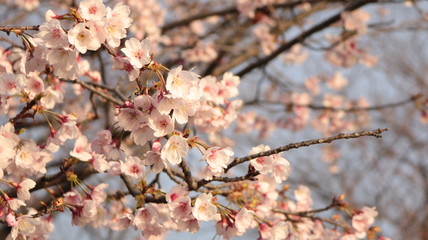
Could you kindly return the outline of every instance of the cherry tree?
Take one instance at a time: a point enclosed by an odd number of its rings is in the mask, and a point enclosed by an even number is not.
[[[134,229],[133,236],[142,239],[162,239],[173,232],[187,232],[188,236],[202,231],[205,224],[213,230],[203,236],[210,238],[216,235],[224,239],[237,237],[257,239],[326,239],[343,240],[364,239],[387,240],[375,222],[381,215],[376,208],[388,208],[362,203],[353,196],[370,197],[348,188],[341,193],[324,191],[324,181],[310,179],[321,171],[334,184],[345,184],[352,170],[341,167],[347,159],[364,164],[364,160],[350,157],[353,153],[374,154],[389,135],[383,133],[402,125],[383,120],[375,121],[378,114],[399,109],[409,109],[420,126],[428,121],[428,99],[421,87],[400,98],[395,93],[391,101],[379,101],[388,92],[377,89],[373,81],[366,89],[357,84],[357,75],[363,75],[387,62],[379,52],[370,48],[367,43],[383,33],[417,27],[428,18],[423,4],[416,1],[398,1],[354,0],[350,1],[296,0],[174,1],[136,0],[114,1],[91,0],[75,1],[3,1],[0,42],[0,105],[1,119],[0,174],[2,185],[0,193],[0,219],[3,225],[2,239],[48,239],[58,226],[63,224],[124,232]],[[322,147],[322,154],[312,152],[316,145]],[[367,169],[362,169],[357,178],[361,179]],[[397,12],[415,12],[408,17]],[[316,161],[302,162],[301,158],[312,158]],[[57,220],[65,215],[68,220]]]

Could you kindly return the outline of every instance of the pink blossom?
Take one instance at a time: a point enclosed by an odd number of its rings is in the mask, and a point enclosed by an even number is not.
[[[294,191],[294,195],[296,199],[298,205],[296,211],[300,211],[309,210],[311,207],[313,202],[311,198],[310,191],[310,189],[306,186],[302,185],[298,185],[300,186]]]
[[[174,109],[172,117],[175,121],[180,124],[184,124],[187,123],[190,116],[194,116],[198,107],[199,107],[200,102],[198,101],[188,100],[182,99],[184,100],[176,99],[174,100]]]
[[[272,166],[274,162],[272,156],[264,156],[266,157],[261,157],[253,159],[250,162],[253,167],[262,174],[266,174],[272,172]],[[265,145],[258,145],[257,147],[253,147],[251,150],[249,154],[254,154],[270,150],[270,147]]]
[[[160,172],[166,167],[166,163],[161,157],[161,153],[156,151],[149,151],[144,155],[144,159],[143,160],[145,165],[151,165],[151,171],[156,174]]]
[[[275,179],[277,183],[281,183],[281,182],[286,180],[290,174],[291,172],[291,168],[290,164],[287,159],[283,158],[276,154],[272,156],[274,162],[272,166],[273,170],[272,169],[272,174]]]
[[[39,72],[44,71],[48,62],[46,59],[46,55],[48,51],[48,50],[45,46],[37,45],[36,44],[33,51],[28,51],[28,52],[25,63],[25,72],[28,73],[36,71],[34,72]]]
[[[74,149],[70,151],[70,155],[82,161],[87,161],[91,159],[92,157],[91,153],[90,144],[87,139],[86,136],[82,135],[78,137],[75,142]]]
[[[105,154],[111,151],[112,147],[111,145],[112,143],[112,135],[110,131],[108,130],[102,130],[97,133],[95,138],[91,141],[91,148],[95,153],[100,154]]]
[[[129,17],[130,13],[130,7],[121,3],[117,3],[113,9],[107,7],[107,15],[105,21],[105,28],[108,33],[106,36],[107,43],[113,47],[118,47],[122,38],[126,37],[126,28],[130,27],[133,20]]]
[[[177,200],[181,198],[187,197],[189,193],[187,189],[180,185],[175,185],[166,195],[166,200],[168,203],[172,203]]]
[[[220,94],[224,99],[229,99],[238,96],[239,91],[238,90],[238,86],[240,83],[240,77],[235,75],[231,72],[228,72],[224,73],[221,82],[220,80],[220,84],[223,86],[222,94]]]
[[[208,164],[212,170],[217,171],[227,167],[227,164],[229,164],[231,160],[230,157],[234,155],[234,152],[229,147],[225,148],[216,147],[212,147],[212,148],[207,149],[203,156],[203,160],[207,161]]]
[[[31,197],[29,190],[35,187],[36,183],[36,182],[30,179],[26,179],[17,184],[17,193],[18,199],[23,200],[29,200]]]
[[[161,151],[161,158],[168,162],[175,165],[180,163],[185,156],[186,158],[189,148],[187,141],[184,137],[177,135],[172,135],[168,140],[163,147]]]
[[[198,41],[195,47],[191,49],[183,51],[183,58],[190,62],[209,62],[213,60],[217,57],[217,53],[215,49],[215,45],[211,43],[206,44],[200,41]]]
[[[235,218],[235,226],[239,233],[243,233],[242,234],[246,232],[248,228],[252,227],[254,222],[254,214],[256,214],[252,211],[250,211],[245,207],[241,209],[240,210],[236,215]]]
[[[166,82],[166,88],[171,94],[173,98],[199,99],[199,88],[197,82],[199,78],[198,74],[188,71],[182,70],[182,66],[171,69],[168,74]]]
[[[113,69],[122,70],[126,71],[128,73],[128,77],[129,81],[134,81],[139,75],[139,70],[132,65],[129,61],[130,60],[120,57],[114,57],[114,60]]]
[[[91,196],[90,194],[91,199],[95,201],[96,203],[100,204],[104,202],[106,198],[107,194],[106,196],[105,190],[108,186],[108,184],[104,183],[102,183],[92,188],[91,189]]]
[[[23,238],[26,239],[27,237],[31,237],[32,235],[36,230],[36,226],[40,225],[40,218],[33,218],[32,216],[28,215],[23,215],[16,218],[17,222],[12,228],[10,234],[10,236],[13,240],[17,239],[19,235]]]
[[[152,141],[156,139],[156,138],[154,135],[154,130],[147,124],[141,124],[139,127],[131,132],[131,137],[135,143],[136,144],[142,146],[144,146],[148,141]]]
[[[121,169],[122,173],[126,173],[125,174],[137,179],[143,177],[145,172],[145,167],[142,160],[137,157],[133,156],[128,156],[124,162],[121,162]]]
[[[28,170],[34,167],[37,158],[36,153],[40,151],[40,148],[33,142],[32,141],[27,141],[23,146],[22,145],[16,153],[15,158],[15,162],[16,166],[22,169],[26,169]]]
[[[17,77],[15,74],[9,73],[3,73],[1,74],[0,75],[0,94],[5,95],[11,95],[16,94],[19,90],[20,89]]]
[[[105,16],[106,12],[106,7],[103,3],[103,0],[82,0],[84,1],[80,2],[78,12],[84,19],[89,20],[95,21],[100,20]]]
[[[138,39],[134,38],[125,41],[125,47],[120,50],[129,58],[130,62],[134,67],[138,69],[145,65],[149,64],[151,60],[150,51],[150,41],[147,39],[141,41],[141,43]]]
[[[219,221],[221,217],[219,213],[217,213],[217,208],[213,203],[212,194],[210,193],[202,193],[196,198],[195,205],[192,211],[195,218],[201,221],[209,221],[213,220],[215,221]]]
[[[360,210],[362,211],[357,211],[352,218],[352,227],[357,231],[356,236],[359,238],[363,238],[366,236],[366,232],[372,224],[373,224],[378,213],[375,209],[375,207],[369,208],[371,207],[364,207]]]
[[[118,121],[118,125],[122,127],[123,129],[127,131],[131,131],[135,130],[139,128],[141,124],[145,124],[147,123],[148,115],[135,108],[121,108],[117,116]]]
[[[161,114],[157,111],[152,111],[148,121],[149,125],[154,131],[153,135],[156,137],[162,137],[166,135],[171,133],[174,129],[174,124],[172,118],[168,115]]]
[[[46,58],[49,62],[54,68],[54,73],[57,77],[61,78],[65,78],[76,79],[79,69],[78,65],[76,60],[78,56],[78,52],[67,47],[65,48],[58,48],[49,50],[47,54]]]
[[[336,90],[340,90],[348,84],[348,80],[345,78],[343,76],[340,72],[336,72],[332,78],[328,79],[326,83],[329,88]]]
[[[77,23],[73,28],[68,31],[68,41],[75,46],[78,51],[83,54],[87,52],[87,50],[97,50],[101,45],[101,44],[96,37],[93,32],[86,28],[86,24],[82,23]]]
[[[44,92],[44,94],[40,101],[42,105],[43,106],[48,109],[52,109],[58,103],[64,102],[63,101],[64,97],[62,92],[59,91],[54,89],[52,86],[49,86]]]
[[[26,87],[25,89],[29,92],[29,96],[31,99],[33,98],[44,91],[44,84],[42,79],[36,74],[29,73],[28,76],[27,80]]]
[[[361,34],[361,33],[365,33],[367,28],[367,23],[370,19],[370,17],[369,13],[368,13],[363,10],[357,9],[357,10],[350,12],[343,12],[342,15],[342,19],[344,22],[344,28],[350,31],[356,31]]]
[[[63,29],[62,28],[60,22],[56,19],[51,19],[44,24],[39,27],[39,33],[35,36],[41,38],[44,42],[46,47],[51,48],[61,48],[66,47],[69,45],[67,37],[67,35]]]

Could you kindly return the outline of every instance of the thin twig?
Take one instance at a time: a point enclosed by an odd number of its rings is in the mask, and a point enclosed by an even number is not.
[[[246,156],[241,158],[235,158],[228,166],[225,171],[226,172],[233,167],[244,162],[249,161],[256,158],[268,156],[279,153],[287,151],[291,149],[295,149],[303,147],[307,147],[312,145],[330,143],[337,140],[343,139],[358,138],[364,136],[373,136],[377,138],[382,138],[381,133],[390,130],[387,128],[381,128],[383,129],[378,129],[370,131],[364,131],[352,133],[343,133],[330,137],[311,140],[304,141],[296,143],[292,143],[278,148],[263,152]]]

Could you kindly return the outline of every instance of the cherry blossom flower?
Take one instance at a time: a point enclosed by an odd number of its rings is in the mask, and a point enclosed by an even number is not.
[[[57,77],[61,78],[76,79],[78,74],[79,68],[76,60],[78,56],[78,52],[67,47],[63,48],[52,49],[48,51],[46,58],[50,64],[54,67],[54,73]]]
[[[174,109],[172,117],[175,121],[180,124],[184,124],[188,122],[189,117],[194,116],[198,107],[200,103],[198,101],[186,100],[175,99]]]
[[[273,170],[272,169],[272,174],[275,179],[277,183],[281,183],[281,182],[286,180],[290,174],[291,172],[291,168],[290,164],[287,159],[284,158],[279,156],[279,155],[276,154],[272,156],[274,162],[272,166]]]
[[[183,54],[183,58],[190,62],[209,62],[213,60],[217,57],[217,53],[215,49],[215,45],[211,43],[206,44],[200,41],[199,41],[194,48],[187,50],[183,51],[182,54]]]
[[[220,82],[220,83],[223,87],[223,88],[220,94],[224,99],[229,99],[238,96],[239,90],[238,92],[238,88],[237,88],[240,82],[240,77],[235,75],[231,72],[227,72],[223,74],[222,79]]]
[[[156,137],[162,137],[166,135],[171,133],[174,129],[174,124],[172,118],[168,115],[161,114],[157,111],[153,111],[150,116],[148,121],[149,125],[154,131],[153,135]]]
[[[16,218],[17,223],[13,226],[12,227],[11,231],[9,236],[10,236],[12,240],[19,239],[26,239],[27,237],[31,237],[34,232],[36,231],[36,226],[40,225],[40,219],[38,218],[34,218],[30,215],[23,215]],[[23,238],[18,238],[20,236]]]
[[[82,135],[78,137],[75,142],[74,149],[70,151],[70,155],[82,161],[87,161],[91,159],[92,157],[91,153],[90,144],[87,139],[86,136]]]
[[[105,16],[106,12],[106,7],[103,3],[103,0],[82,0],[84,1],[80,2],[78,12],[84,19],[89,20],[95,21],[100,20]]]
[[[171,69],[168,74],[166,82],[166,88],[171,94],[173,98],[199,99],[199,87],[197,83],[199,76],[198,74],[188,71],[182,70],[182,66]]]
[[[0,94],[5,95],[11,95],[16,94],[19,90],[19,85],[18,80],[16,75],[12,73],[2,73],[0,76]]]
[[[17,142],[10,138],[5,137],[1,135],[0,136],[0,142],[2,143],[0,146],[0,168],[3,169],[9,164],[9,160],[13,158],[15,156],[16,152],[15,147],[17,146]]]
[[[112,149],[112,145],[111,147],[112,141],[112,135],[110,131],[108,130],[102,130],[97,133],[95,138],[91,141],[91,148],[95,153],[100,154],[105,154],[111,151]]]
[[[229,147],[225,148],[216,147],[212,147],[212,148],[207,149],[203,156],[203,160],[207,161],[207,162],[210,167],[212,171],[220,171],[225,168],[226,168],[228,163],[230,163],[231,159],[230,157],[234,155],[234,152]]]
[[[63,29],[62,28],[60,22],[56,19],[51,19],[44,24],[39,27],[39,32],[35,36],[42,39],[44,42],[46,47],[51,48],[63,48],[68,46],[69,45],[67,37],[67,35]]]
[[[108,7],[105,21],[105,28],[109,34],[106,35],[106,39],[108,44],[113,47],[118,47],[122,38],[126,37],[126,28],[130,27],[133,20],[129,17],[130,13],[130,7],[121,3],[117,3],[112,10]]]
[[[152,141],[156,139],[156,138],[154,135],[154,130],[147,124],[141,124],[139,127],[131,132],[131,137],[136,144],[142,146],[144,146],[148,141]]]
[[[87,52],[87,50],[97,50],[101,45],[101,44],[96,37],[93,32],[86,28],[86,24],[84,23],[77,23],[73,28],[68,31],[68,41],[75,46],[78,51],[83,54]]]
[[[251,211],[244,207],[236,214],[235,219],[235,226],[239,233],[242,234],[246,232],[248,228],[252,227],[254,222],[254,214],[256,214],[252,211]]]
[[[25,89],[29,92],[29,96],[31,99],[33,98],[44,91],[44,84],[42,79],[36,74],[30,73],[28,76],[26,85]]]
[[[25,201],[25,200],[29,200],[31,197],[29,190],[35,187],[36,183],[36,182],[30,179],[26,179],[17,184],[17,193],[18,199]]]
[[[25,72],[27,73],[34,72],[39,72],[44,71],[48,62],[46,59],[46,55],[48,51],[48,50],[45,46],[37,44],[34,48],[34,50],[32,51],[28,51],[28,52],[25,63]]]
[[[250,162],[253,167],[262,174],[266,174],[271,172],[272,170],[272,166],[274,162],[272,156],[264,156],[266,157],[261,157],[253,159]],[[270,147],[265,145],[258,145],[257,147],[253,147],[249,153],[250,155],[253,154],[270,150]]]
[[[62,92],[59,91],[55,89],[51,86],[49,86],[44,92],[44,94],[40,101],[43,107],[47,108],[48,109],[52,109],[58,103],[64,102],[63,101],[64,96],[63,96]]]
[[[141,124],[145,124],[147,123],[148,115],[135,108],[121,108],[117,116],[118,121],[118,125],[122,127],[123,129],[127,131],[131,131],[135,130],[139,128]]]
[[[121,171],[127,175],[137,179],[143,177],[145,172],[145,167],[142,160],[137,157],[133,156],[128,156],[124,162],[121,162]]]
[[[170,162],[170,163],[175,165],[180,163],[185,156],[186,158],[187,152],[188,154],[189,147],[185,138],[179,135],[172,135],[168,140],[163,147],[161,151],[161,157],[166,161]]]
[[[310,195],[310,189],[306,186],[302,185],[298,185],[300,186],[294,191],[294,195],[296,199],[297,203],[297,207],[296,211],[302,211],[309,210],[311,207],[313,202]]]
[[[24,146],[20,147],[15,156],[15,163],[17,167],[28,170],[34,167],[37,158],[36,153],[40,151],[40,149],[35,143],[31,141],[26,141],[28,142],[25,142]]]
[[[134,38],[125,41],[125,48],[120,49],[129,59],[131,64],[136,68],[140,68],[144,65],[145,65],[149,64],[151,60],[150,51],[150,41],[147,39],[142,40],[141,43],[138,39]]]
[[[114,60],[113,69],[122,70],[126,71],[128,74],[129,81],[134,81],[139,75],[139,70],[132,65],[127,59],[120,57],[114,57]]]
[[[372,208],[368,207],[364,207],[360,210],[362,211],[357,211],[352,218],[352,227],[357,231],[356,236],[359,238],[363,238],[366,236],[366,232],[369,228],[374,222],[375,217],[379,214],[378,213],[375,209],[375,207]]]
[[[195,218],[201,221],[212,221],[210,220],[218,221],[222,218],[221,217],[219,213],[217,213],[217,207],[211,202],[213,201],[211,193],[202,193],[196,198],[195,205],[192,211]]]
[[[326,82],[327,86],[331,88],[332,89],[336,90],[340,90],[348,84],[348,80],[345,78],[343,76],[340,72],[336,72],[333,77],[327,80]]]
[[[359,9],[356,10],[351,12],[346,11],[342,13],[342,19],[344,22],[344,28],[350,31],[354,31],[354,30],[361,34],[366,32],[367,27],[367,23],[370,19],[370,17],[369,13]]]
[[[136,210],[135,215],[132,220],[132,224],[142,231],[145,237],[149,237],[149,236],[153,235],[157,236],[161,234],[165,231],[164,227],[159,223],[159,216],[157,211],[155,207],[151,204],[147,204],[144,208],[140,208]]]

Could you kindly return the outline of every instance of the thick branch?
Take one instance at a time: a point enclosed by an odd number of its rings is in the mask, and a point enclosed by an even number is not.
[[[293,143],[274,149],[240,158],[236,158],[230,163],[226,169],[226,172],[233,167],[244,162],[249,161],[256,158],[268,156],[275,154],[302,147],[305,147],[318,144],[330,143],[337,140],[342,139],[358,138],[364,136],[373,136],[377,138],[381,138],[381,133],[387,131],[387,127],[382,129],[378,129],[370,131],[364,131],[352,133],[342,133],[335,136],[324,138],[309,140],[297,143]]]

